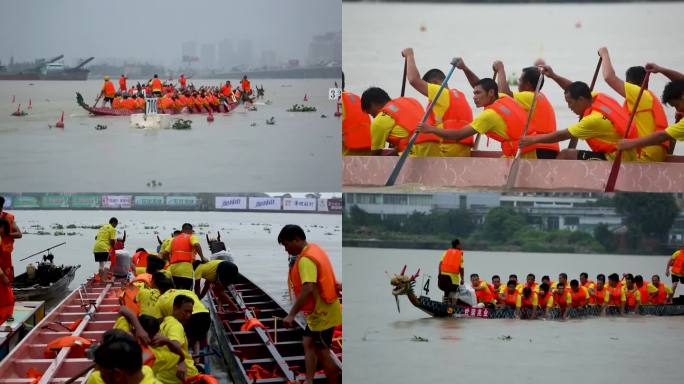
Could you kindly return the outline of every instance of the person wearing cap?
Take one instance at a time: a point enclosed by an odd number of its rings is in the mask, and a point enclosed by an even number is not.
[[[107,106],[106,105],[108,101],[113,108],[113,101],[116,93],[116,89],[114,85],[110,80],[110,76],[106,75],[104,77],[104,82],[103,86],[101,90],[100,96],[104,96],[103,106]]]

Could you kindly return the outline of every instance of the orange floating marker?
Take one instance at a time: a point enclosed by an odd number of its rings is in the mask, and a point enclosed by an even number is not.
[[[64,128],[64,112],[62,112],[60,120],[56,123],[56,127],[59,128]]]
[[[306,92],[303,99],[303,101],[308,101],[308,98]]]

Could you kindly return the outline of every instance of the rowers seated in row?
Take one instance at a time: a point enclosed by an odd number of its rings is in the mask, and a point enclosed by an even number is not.
[[[119,110],[145,110],[145,101],[143,97],[137,97],[136,93],[131,96],[127,93],[119,94],[117,93],[112,102],[112,108]]]

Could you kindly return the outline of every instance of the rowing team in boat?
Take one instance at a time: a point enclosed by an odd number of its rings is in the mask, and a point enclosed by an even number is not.
[[[197,111],[209,109],[220,112],[221,103],[236,104],[242,101],[251,102],[253,92],[249,80],[245,77],[241,82],[241,86],[233,89],[231,82],[227,81],[221,86],[195,88],[193,84],[186,86],[183,82],[178,89],[172,84],[164,83],[156,76],[144,87],[140,84],[127,90],[125,83],[120,81],[120,90],[117,92],[108,75],[104,77],[104,83],[101,90],[100,97],[104,96],[103,107],[109,103],[113,109],[122,110],[145,110],[145,104],[144,95],[158,97],[157,105],[160,109],[179,112],[186,108],[190,111]]]
[[[557,281],[551,281],[550,276],[543,276],[539,285],[536,281],[535,275],[531,273],[527,275],[525,283],[519,283],[517,275],[511,274],[506,284],[502,284],[499,275],[492,276],[491,283],[484,281],[475,273],[470,275],[470,282],[476,298],[468,297],[468,289],[464,289],[464,259],[459,240],[454,238],[451,248],[444,252],[439,264],[438,286],[445,293],[444,300],[448,302],[454,300],[461,301],[470,306],[481,306],[514,309],[518,318],[523,310],[535,319],[538,310],[542,311],[547,318],[550,308],[560,308],[562,318],[568,318],[567,309],[591,306],[600,306],[604,315],[607,307],[613,306],[618,307],[621,314],[628,310],[638,314],[640,305],[655,305],[670,304],[679,281],[684,281],[684,249],[676,251],[669,260],[666,269],[666,276],[672,275],[672,289],[660,280],[659,275],[652,275],[650,283],[644,281],[641,275],[634,276],[630,273],[623,274],[622,281],[617,273],[609,274],[607,284],[605,274],[597,274],[596,282],[590,281],[587,272],[580,273],[579,280],[574,279],[568,283],[567,273],[560,273]]]
[[[509,88],[503,63],[498,61],[493,62],[494,78],[479,78],[460,58],[456,59],[448,76],[438,69],[430,69],[420,78],[412,47],[401,51],[406,61],[405,78],[413,88],[428,99],[427,115],[418,99],[402,96],[393,99],[382,89],[374,86],[364,91],[361,97],[346,91],[342,93],[343,119],[343,154],[348,155],[394,155],[407,149],[411,136],[418,133],[409,155],[417,157],[468,157],[478,144],[479,134],[500,142],[503,156],[511,158],[517,155],[526,159],[548,159],[613,160],[619,149],[623,151],[622,158],[626,161],[660,162],[673,152],[674,140],[684,140],[684,121],[679,119],[684,112],[684,74],[650,63],[645,66],[633,66],[627,70],[625,80],[619,79],[614,70],[606,47],[599,49],[600,60],[595,71],[594,82],[600,68],[608,85],[624,99],[622,104],[607,94],[593,91],[594,81],[590,86],[580,81],[572,81],[557,74],[540,59],[531,67],[524,68],[518,80],[518,89],[515,93]],[[557,130],[555,112],[551,103],[541,90],[546,75],[564,90],[568,108],[580,118],[579,122],[564,130]],[[462,71],[473,89],[473,99],[476,107],[485,107],[475,118],[462,90],[445,87],[455,67]],[[662,73],[672,81],[664,87],[661,103],[653,92],[647,88],[650,73]],[[668,104],[678,111],[675,123],[669,126],[663,104]],[[575,150],[577,138],[585,140],[591,150]],[[571,139],[569,149],[560,150],[558,142]]]
[[[207,237],[213,260],[207,260],[190,223],[184,223],[181,228],[164,241],[159,241],[158,255],[139,249],[134,253],[132,265],[125,265],[124,272],[133,271],[137,276],[126,288],[121,296],[122,305],[114,328],[134,334],[142,346],[149,349],[154,358],[150,366],[162,383],[177,383],[200,374],[189,352],[190,347],[197,355],[200,344],[205,344],[211,321],[208,310],[201,301],[210,289],[220,304],[230,311],[238,311],[238,307],[225,291],[238,278],[238,269],[219,238],[212,240]],[[296,225],[286,225],[277,238],[292,258],[288,280],[294,302],[289,314],[282,320],[285,326],[291,327],[298,312],[306,313],[307,324],[302,342],[305,353],[316,358],[306,360],[306,380],[313,380],[317,365],[324,369],[330,383],[337,383],[340,372],[329,356],[336,328],[340,328],[342,320],[340,299],[341,285],[337,280],[328,256],[317,244],[307,243],[303,229]],[[106,260],[114,260],[113,272],[121,268],[115,249],[122,249],[124,240],[117,240],[116,229],[119,220],[112,218],[98,232],[93,250],[95,260],[100,266],[99,277],[107,277]],[[264,326],[258,322],[247,324],[243,331],[249,331],[256,326]]]

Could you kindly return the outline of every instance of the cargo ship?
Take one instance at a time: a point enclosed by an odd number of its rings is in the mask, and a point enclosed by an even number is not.
[[[76,67],[65,67],[62,60],[64,56],[60,55],[49,60],[41,59],[29,64],[10,64],[8,67],[0,65],[0,80],[87,80],[89,72],[89,70],[83,67],[94,59],[94,57],[90,57],[82,61]]]

